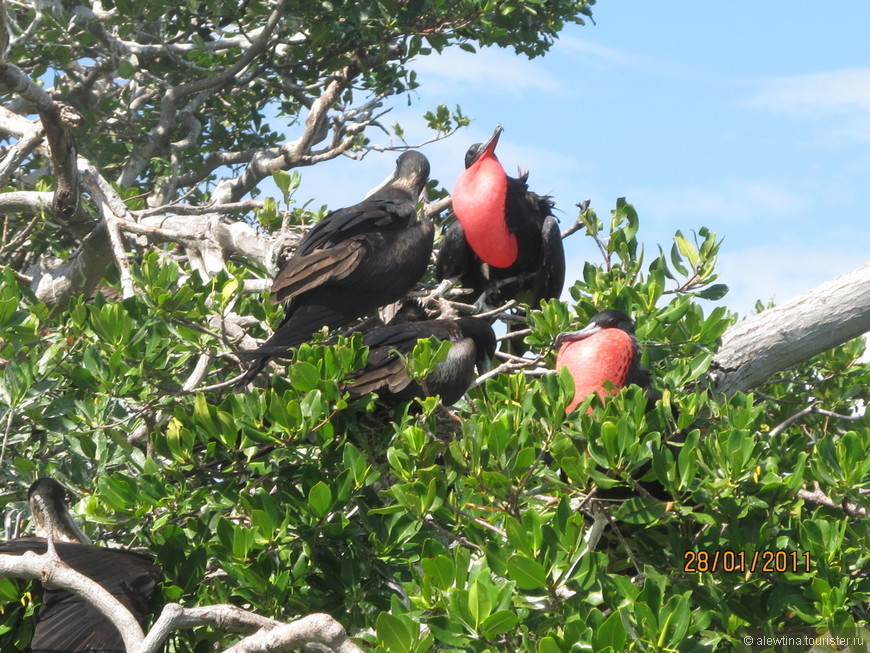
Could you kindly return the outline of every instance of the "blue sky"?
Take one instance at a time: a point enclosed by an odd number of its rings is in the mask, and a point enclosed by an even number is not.
[[[870,225],[866,215],[870,200],[870,49],[866,44],[870,4],[853,0],[823,5],[782,1],[711,3],[652,3],[647,0],[600,0],[594,11],[596,24],[566,29],[547,57],[530,60],[493,48],[470,54],[456,49],[415,62],[422,85],[409,108],[405,98],[397,98],[385,123],[401,122],[410,142],[427,138],[420,115],[440,103],[458,104],[475,122],[446,141],[424,147],[435,176],[449,189],[462,170],[465,148],[484,139],[498,122],[506,126],[497,153],[510,175],[520,166],[530,170],[530,187],[555,198],[563,226],[573,223],[576,203],[589,197],[601,218],[607,218],[618,197],[626,197],[637,208],[648,255],[670,245],[675,229],[688,233],[705,225],[724,238],[719,264],[720,280],[732,288],[722,303],[746,316],[757,299],[782,301],[870,260]],[[313,198],[334,208],[354,203],[392,168],[393,152],[359,161],[334,161],[303,170],[297,199]],[[593,241],[578,233],[566,241],[569,281],[579,275],[584,260],[598,261]]]

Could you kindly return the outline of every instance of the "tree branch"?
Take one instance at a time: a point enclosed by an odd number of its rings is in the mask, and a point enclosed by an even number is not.
[[[350,638],[342,626],[327,614],[316,613],[301,618],[291,623],[268,630],[264,630],[244,639],[234,646],[226,650],[225,653],[277,653],[299,648],[307,644],[321,644],[335,653],[364,653]]]
[[[66,223],[72,222],[76,214],[79,203],[79,181],[75,145],[72,135],[72,128],[78,124],[80,116],[70,107],[57,103],[18,67],[8,63],[0,63],[0,92],[15,93],[21,96],[31,104],[39,114],[50,150],[53,170],[56,180],[56,188],[53,200],[54,214]]]
[[[870,263],[807,291],[790,301],[762,312],[729,327],[723,336],[721,346],[713,359],[710,375],[720,391],[728,395],[753,388],[763,383],[774,374],[870,331]]]
[[[817,488],[814,492],[800,488],[797,492],[798,497],[806,501],[832,508],[842,509],[847,515],[865,517],[867,516],[867,509],[857,504],[845,502],[837,503]]]
[[[211,89],[219,89],[242,72],[266,49],[267,44],[283,15],[286,0],[279,0],[267,19],[266,24],[248,48],[237,61],[217,74],[180,84],[166,92],[161,103],[159,122],[152,130],[141,146],[135,149],[127,161],[117,182],[124,186],[131,186],[142,173],[156,151],[164,149],[168,144],[172,130],[177,121],[178,103],[182,98]]]
[[[350,147],[350,140],[327,153],[316,156],[310,154],[311,147],[325,137],[324,131],[326,115],[350,83],[352,75],[349,66],[334,75],[321,94],[311,104],[302,133],[296,140],[284,144],[275,155],[270,155],[274,148],[264,149],[254,155],[243,173],[234,179],[225,178],[219,182],[212,196],[212,201],[217,203],[237,202],[268,175],[277,170],[286,169],[301,165],[307,165],[338,156]]]
[[[143,632],[136,620],[124,606],[104,588],[94,581],[70,568],[57,557],[56,552],[53,556],[48,551],[43,554],[28,551],[20,555],[0,555],[0,577],[14,577],[37,581],[67,590],[85,599],[95,607],[117,628],[123,639],[127,650],[133,651],[143,637]]]

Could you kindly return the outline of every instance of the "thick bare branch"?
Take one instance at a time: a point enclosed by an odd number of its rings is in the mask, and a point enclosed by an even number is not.
[[[140,221],[141,226],[154,227],[184,235],[192,241],[196,240],[200,241],[195,247],[187,245],[189,251],[197,251],[202,255],[211,256],[215,264],[221,262],[217,269],[222,269],[222,262],[232,256],[241,256],[265,266],[273,274],[276,270],[276,262],[279,239],[268,239],[247,223],[239,221],[228,221],[219,214],[206,214],[194,216],[171,215],[167,216],[150,216]]]
[[[79,203],[79,181],[75,145],[72,135],[72,129],[80,118],[76,112],[69,107],[57,103],[29,77],[17,67],[8,63],[1,63],[0,68],[0,91],[18,94],[31,103],[38,113],[49,145],[56,182],[53,205],[55,215],[65,222],[72,222],[76,214]]]
[[[19,555],[0,555],[0,576],[33,580],[72,592],[90,602],[119,630],[127,650],[136,653],[153,653],[159,650],[168,637],[177,629],[207,626],[222,632],[255,633],[228,649],[228,653],[287,651],[311,643],[320,644],[337,653],[361,653],[361,649],[351,641],[343,627],[327,614],[312,614],[286,624],[228,605],[204,606],[186,609],[176,604],[167,605],[146,637],[133,615],[110,593],[97,583],[66,565],[51,548],[44,555],[29,551]]]
[[[39,266],[34,266],[27,270],[27,275],[33,278],[31,288],[37,298],[50,306],[65,307],[72,297],[83,294],[90,295],[94,290],[113,259],[108,232],[104,224],[100,224],[86,237],[82,240],[81,245],[75,256],[66,262],[58,261],[45,261]]]
[[[0,106],[0,132],[4,135],[17,138],[21,138],[33,131],[36,123],[15,112],[11,111],[7,107]]]
[[[309,615],[291,623],[268,630],[261,631],[244,639],[224,653],[279,653],[299,648],[307,644],[321,644],[336,653],[363,653],[361,649],[350,639],[342,626],[327,614],[318,613]]]
[[[726,394],[748,390],[763,383],[774,374],[870,331],[870,263],[801,294],[792,300],[746,319],[730,327],[723,336],[721,345],[713,360],[710,374],[721,391]]]
[[[94,606],[118,629],[128,650],[132,651],[143,640],[143,632],[136,620],[118,600],[97,583],[72,569],[60,560],[56,555],[52,556],[49,552],[40,555],[30,551],[20,555],[0,555],[0,577],[14,577],[37,581],[67,590],[82,597]]]
[[[131,217],[122,199],[117,195],[112,187],[91,165],[86,164],[83,177],[92,197],[97,204],[108,232],[112,252],[120,273],[120,281],[123,295],[126,299],[136,294],[122,236],[119,226],[120,222]]]
[[[248,612],[232,605],[221,605],[186,608],[174,603],[165,606],[136,653],[153,653],[160,650],[164,642],[175,630],[205,626],[210,626],[223,632],[251,633],[281,626],[280,622]]]
[[[11,191],[13,192],[0,193],[0,212],[7,214],[24,213],[37,214],[43,211],[50,215],[53,215],[52,204],[54,194],[50,192],[28,191]]]
[[[271,37],[282,17],[286,0],[279,0],[267,20],[261,32],[253,40],[251,45],[235,63],[214,75],[183,83],[166,91],[161,104],[159,122],[140,146],[132,152],[118,180],[122,186],[131,186],[145,169],[155,152],[160,152],[168,146],[171,134],[178,120],[178,104],[182,98],[210,90],[216,90],[221,88],[240,74],[265,50]]]

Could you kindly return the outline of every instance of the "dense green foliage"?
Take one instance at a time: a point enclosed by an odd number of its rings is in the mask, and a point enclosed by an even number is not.
[[[29,483],[50,474],[81,495],[75,511],[97,541],[152,550],[166,572],[160,598],[190,606],[227,602],[285,621],[319,610],[332,614],[361,642],[376,651],[707,651],[740,646],[742,627],[839,630],[866,623],[869,597],[870,534],[865,518],[799,498],[797,490],[817,488],[836,501],[870,508],[870,439],[864,410],[870,379],[858,340],[818,356],[746,395],[718,397],[705,376],[720,338],[737,316],[709,303],[726,295],[714,271],[720,242],[704,228],[691,238],[681,233],[651,261],[638,242],[639,220],[632,205],[620,199],[608,221],[584,211],[584,237],[594,239],[602,258],[587,263],[565,302],[552,300],[530,316],[528,343],[552,369],[554,336],[610,306],[631,313],[661,400],[648,411],[644,393],[632,386],[603,403],[590,399],[566,416],[573,385],[567,374],[499,374],[477,386],[449,414],[433,399],[388,411],[371,398],[351,400],[339,385],[367,356],[358,336],[327,346],[312,342],[250,393],[181,391],[203,364],[208,373],[198,385],[231,379],[239,372],[222,319],[235,315],[255,318],[254,336],[265,336],[281,311],[244,287],[264,266],[231,251],[223,271],[207,277],[193,260],[190,238],[180,247],[167,235],[127,242],[134,294],[122,299],[122,270],[109,265],[100,291],[58,307],[37,299],[21,275],[50,254],[74,260],[81,235],[106,218],[84,197],[90,225],[60,225],[42,213],[5,219],[0,247],[0,477],[8,522],[14,522]],[[245,166],[290,139],[267,119],[278,112],[301,131],[314,102],[340,77],[323,158],[365,150],[372,121],[356,122],[354,108],[415,88],[412,58],[432,49],[500,45],[528,55],[541,55],[567,21],[582,22],[592,3],[566,0],[368,0],[361,2],[288,0],[269,47],[219,83],[192,88],[229,70],[248,52],[243,46],[214,48],[214,39],[254,35],[276,3],[113,1],[98,15],[73,3],[54,3],[39,12],[23,3],[8,10],[20,25],[38,21],[37,37],[16,41],[6,57],[82,114],[75,144],[141,220],[155,204],[174,217],[180,204],[207,203],[220,176],[240,182],[224,201],[239,201],[265,176]],[[0,580],[0,651],[26,646],[35,599],[13,580]],[[47,151],[35,151],[2,191],[53,190]],[[263,232],[316,217],[269,198],[244,218]],[[232,644],[238,637],[199,629],[177,634],[170,651],[205,651]],[[287,155],[287,168],[316,163],[319,131]],[[443,135],[468,121],[442,106],[425,117]],[[300,183],[294,172],[272,171],[287,204]],[[438,354],[423,343],[410,364],[422,372]],[[656,482],[672,497],[667,502],[646,492]],[[824,409],[787,421],[812,403]]]
[[[770,438],[766,432],[813,399],[847,415],[866,399],[867,369],[854,363],[863,346],[855,342],[819,357],[752,394],[717,401],[702,381],[718,338],[732,319],[721,307],[705,312],[696,294],[710,291],[709,285],[663,295],[693,268],[704,268],[709,283],[718,246],[710,233],[698,248],[680,236],[672,256],[641,265],[634,208],[620,202],[605,242],[608,261],[589,265],[572,289],[573,303],[550,302],[536,318],[531,342],[545,348],[557,331],[585,321],[597,306],[616,306],[636,314],[645,360],[666,397],[653,412],[645,412],[645,396],[633,386],[605,403],[564,415],[572,384],[567,375],[499,375],[473,390],[451,418],[429,399],[419,415],[385,412],[364,399],[349,405],[337,382],[365,356],[355,338],[333,347],[306,345],[283,374],[247,394],[173,395],[199,353],[221,348],[220,338],[198,326],[233,301],[241,311],[260,315],[261,300],[239,294],[237,279],[224,275],[205,282],[149,255],[138,268],[139,296],[119,302],[98,296],[53,317],[7,274],[2,296],[4,476],[22,486],[39,474],[52,474],[85,492],[78,510],[93,528],[114,541],[149,547],[167,571],[164,597],[190,604],[229,602],[284,619],[324,609],[383,651],[426,651],[433,645],[462,650],[713,650],[719,642],[737,637],[739,626],[840,628],[864,621],[870,583],[861,574],[869,555],[867,522],[798,500],[796,490],[817,483],[827,495],[865,504],[870,448],[865,418],[853,423],[812,414]],[[651,457],[649,471],[675,498],[667,503],[633,491],[629,500],[603,501],[601,540],[587,544],[595,502],[583,499],[595,488],[627,486]],[[754,551],[794,552],[773,571],[687,573],[685,563],[704,568],[702,558],[685,558],[686,552],[745,552],[747,568]],[[196,631],[179,636],[174,651],[215,636]],[[686,443],[673,451],[660,445],[678,429]],[[10,601],[18,595],[4,581],[3,596]],[[232,375],[219,360],[215,376]],[[142,440],[127,439],[142,426]]]

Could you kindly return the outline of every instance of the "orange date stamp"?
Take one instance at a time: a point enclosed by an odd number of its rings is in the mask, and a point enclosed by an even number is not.
[[[809,552],[803,552],[776,550],[762,550],[749,553],[743,551],[721,550],[710,551],[704,550],[684,552],[683,573],[714,573],[718,572],[757,573],[809,573],[811,569],[811,557]]]

